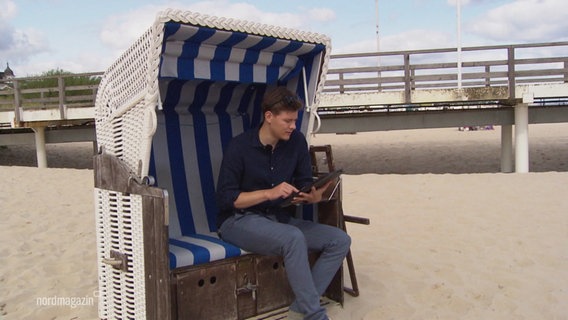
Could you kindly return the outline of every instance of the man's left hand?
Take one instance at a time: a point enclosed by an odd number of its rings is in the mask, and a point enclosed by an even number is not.
[[[327,190],[327,189],[333,182],[334,181],[329,181],[323,186],[317,189],[313,186],[309,193],[301,192],[292,200],[292,204],[298,204],[317,203],[321,201],[323,193]]]

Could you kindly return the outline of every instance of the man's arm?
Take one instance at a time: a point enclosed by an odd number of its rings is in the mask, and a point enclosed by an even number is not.
[[[266,201],[270,201],[287,197],[293,193],[298,192],[297,188],[287,182],[283,182],[272,188],[268,189],[263,189],[252,191],[242,191],[241,186],[244,173],[244,166],[242,158],[242,146],[232,141],[225,153],[222,162],[219,175],[217,190],[217,198],[219,206],[221,210],[243,209],[254,206]]]
[[[289,196],[293,193],[300,191],[295,187],[285,182],[283,182],[278,185],[270,189],[266,189],[253,191],[249,192],[241,192],[237,198],[234,202],[234,207],[238,209],[242,209],[250,207],[256,205],[265,201],[270,201],[275,200],[281,198],[285,198]]]

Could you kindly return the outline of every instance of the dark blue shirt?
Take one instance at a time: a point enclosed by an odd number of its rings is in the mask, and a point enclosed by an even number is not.
[[[259,138],[259,127],[247,131],[233,138],[225,151],[219,174],[217,189],[217,200],[220,212],[217,221],[218,227],[236,211],[251,211],[276,213],[284,211],[278,206],[284,199],[279,199],[271,201],[266,201],[249,208],[238,210],[234,207],[234,203],[241,192],[248,192],[265,189],[269,189],[283,182],[287,182],[299,188],[309,184],[312,180],[311,160],[306,139],[301,132],[294,130],[289,140],[282,140],[278,142],[274,150],[270,150],[263,146]]]

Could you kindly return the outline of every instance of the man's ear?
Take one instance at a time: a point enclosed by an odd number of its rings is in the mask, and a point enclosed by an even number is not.
[[[264,114],[264,120],[268,123],[270,123],[271,122],[273,117],[274,117],[273,113],[270,111],[266,111]]]

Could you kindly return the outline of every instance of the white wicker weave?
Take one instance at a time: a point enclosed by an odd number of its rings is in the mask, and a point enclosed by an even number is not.
[[[97,232],[98,256],[99,262],[108,257],[107,253],[111,250],[123,252],[132,257],[128,262],[128,272],[123,272],[103,263],[99,263],[99,317],[104,318],[145,319],[145,287],[144,264],[139,262],[144,260],[143,253],[142,228],[141,203],[140,196],[123,194],[106,190],[95,189],[95,201],[97,208]]]

